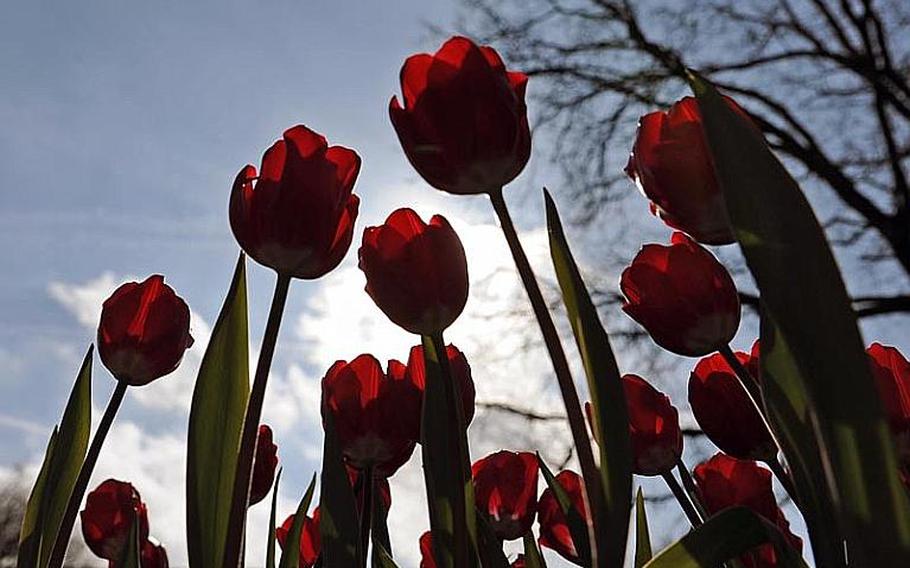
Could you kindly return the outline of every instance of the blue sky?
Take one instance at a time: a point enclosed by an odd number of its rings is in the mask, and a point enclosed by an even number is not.
[[[100,303],[119,282],[161,272],[191,306],[197,343],[178,372],[142,389],[131,389],[100,462],[93,485],[109,475],[133,481],[149,502],[152,531],[168,548],[175,566],[185,562],[181,508],[186,415],[196,366],[221,303],[238,250],[227,223],[228,192],[235,173],[246,163],[258,164],[262,152],[288,127],[303,122],[336,143],[357,149],[364,166],[355,190],[363,199],[354,248],[363,226],[379,223],[395,207],[409,204],[425,215],[441,211],[452,220],[467,246],[474,295],[450,335],[473,362],[479,399],[520,402],[545,412],[560,408],[544,354],[534,351],[520,361],[510,355],[525,344],[508,333],[515,320],[488,317],[498,309],[526,308],[502,239],[482,198],[455,198],[429,189],[408,166],[387,116],[388,99],[398,91],[398,71],[406,55],[435,50],[439,42],[425,24],[447,28],[456,15],[456,0],[409,0],[387,3],[357,1],[183,2],[51,2],[23,0],[7,7],[0,25],[0,172],[0,391],[0,474],[17,464],[33,468],[59,415],[84,350],[93,339]],[[338,271],[319,283],[294,282],[265,407],[265,420],[274,425],[284,467],[280,515],[288,514],[319,461],[318,380],[333,361],[369,351],[381,358],[405,358],[413,339],[388,322],[364,294],[352,252]],[[565,452],[566,433],[560,425],[492,422],[495,418],[480,412],[471,430],[475,458],[503,446],[528,450],[544,439],[555,463]],[[416,565],[416,539],[426,524],[422,507],[419,463],[414,459],[393,481],[393,544],[403,566]],[[256,350],[272,285],[271,272],[250,264],[251,344]],[[509,188],[509,200],[525,201],[556,173],[536,153],[526,173]],[[523,239],[541,273],[548,265],[539,211],[532,211],[535,222],[523,224]],[[868,337],[910,348],[897,318],[881,318],[867,325]],[[95,363],[95,414],[99,414],[113,385],[102,366]],[[659,239],[669,234],[638,200],[632,209]],[[251,566],[257,565],[264,531],[251,531]],[[254,526],[263,526],[267,513],[262,505],[252,513]],[[751,345],[750,328],[737,339],[740,347]],[[668,526],[669,534],[678,534],[684,525]]]

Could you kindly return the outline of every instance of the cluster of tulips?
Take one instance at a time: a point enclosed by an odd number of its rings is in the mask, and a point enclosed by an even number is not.
[[[605,332],[569,250],[552,200],[546,195],[551,253],[587,378],[590,402],[582,406],[554,325],[509,216],[501,189],[522,171],[530,155],[531,138],[525,103],[526,75],[507,70],[495,50],[455,36],[435,53],[410,56],[401,70],[402,102],[393,96],[388,110],[406,156],[428,184],[453,194],[486,194],[491,200],[541,328],[563,398],[580,470],[553,473],[536,453],[502,450],[471,463],[466,431],[474,415],[475,389],[467,356],[442,336],[463,310],[469,294],[467,260],[458,236],[441,214],[425,222],[411,209],[394,210],[382,225],[364,229],[358,255],[368,294],[393,323],[420,338],[404,362],[392,359],[385,367],[370,353],[333,363],[322,378],[322,417],[325,436],[319,505],[310,509],[316,475],[295,513],[276,527],[277,449],[270,427],[261,423],[262,401],[291,279],[317,280],[338,266],[352,243],[360,198],[352,192],[360,170],[360,156],[302,125],[291,128],[264,153],[260,169],[248,164],[237,175],[230,197],[230,227],[245,254],[278,276],[251,388],[248,377],[244,257],[243,253],[199,372],[190,415],[187,480],[187,538],[191,566],[242,566],[247,509],[273,493],[266,566],[275,566],[275,539],[282,546],[281,567],[395,567],[386,521],[393,501],[387,480],[421,447],[431,529],[420,538],[421,567],[545,567],[541,546],[580,566],[622,566],[632,508],[632,475],[663,477],[694,529],[680,543],[653,557],[640,492],[634,565],[665,566],[801,566],[802,539],[792,533],[771,487],[773,474],[807,518],[816,559],[833,559],[832,565],[863,565],[869,558],[898,558],[906,552],[898,537],[890,547],[866,546],[848,521],[842,533],[824,534],[825,507],[846,507],[831,494],[831,503],[806,490],[806,472],[813,473],[811,454],[794,451],[800,439],[773,399],[781,368],[801,359],[779,349],[798,335],[763,331],[749,353],[734,353],[728,345],[740,326],[740,298],[728,272],[704,245],[742,244],[750,261],[748,245],[737,227],[731,170],[711,137],[730,132],[765,148],[746,111],[693,75],[697,98],[685,97],[668,111],[643,116],[626,171],[651,202],[651,210],[675,230],[668,245],[646,244],[622,274],[623,310],[646,329],[656,344],[681,356],[700,358],[688,380],[689,405],[700,427],[721,452],[690,470],[683,462],[679,415],[669,398],[638,375],[619,373]],[[20,566],[59,567],[98,453],[128,386],[142,387],[174,371],[191,342],[188,306],[157,274],[140,283],[125,283],[104,303],[97,338],[98,351],[117,386],[89,448],[87,430],[72,433],[91,366],[91,349],[32,492],[21,541]],[[88,548],[114,566],[158,568],[168,565],[165,548],[150,537],[148,514],[136,487],[109,479],[88,494],[80,521]],[[873,407],[894,431],[876,451],[887,464],[882,480],[901,479],[910,460],[910,364],[895,348],[874,344],[868,350],[868,390],[882,397]],[[826,428],[814,424],[819,455],[835,456],[827,465],[833,477],[842,460],[829,448]],[[503,553],[503,541],[523,539],[524,553],[511,560]],[[808,415],[823,424],[827,407],[819,402]],[[887,496],[899,509],[906,498],[902,489]]]

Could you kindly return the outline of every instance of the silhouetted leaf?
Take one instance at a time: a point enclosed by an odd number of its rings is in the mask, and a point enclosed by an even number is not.
[[[539,466],[548,487],[553,493],[560,507],[566,518],[568,527],[580,561],[584,564],[589,563],[591,557],[587,526],[582,514],[574,505],[570,497],[538,454],[537,457]]]
[[[304,525],[312,498],[315,486],[316,476],[314,473],[306,491],[297,508],[292,525],[284,545],[279,565],[279,568],[298,568],[300,557],[300,544],[302,529]],[[322,517],[320,521],[324,520],[324,512],[320,510]],[[325,566],[329,566],[326,562]]]
[[[362,565],[362,556],[366,551],[360,551],[360,529],[355,501],[335,432],[334,419],[331,413],[324,413],[323,424],[325,430],[320,500],[320,520],[319,527],[321,538],[323,568],[344,568]]]
[[[275,568],[276,548],[276,522],[277,506],[278,490],[282,471],[279,467],[272,490],[272,496],[270,513],[269,530],[267,541],[266,562],[265,564],[266,568]]]
[[[635,568],[640,568],[652,559],[652,551],[650,539],[649,529],[643,494],[639,486],[636,496],[636,544],[634,564]]]

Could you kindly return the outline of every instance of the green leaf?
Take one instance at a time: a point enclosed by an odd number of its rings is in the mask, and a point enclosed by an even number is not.
[[[325,432],[321,483],[319,527],[321,538],[323,568],[345,568],[363,565],[362,558],[366,551],[360,551],[360,529],[354,497],[335,432],[334,419],[331,413],[324,413],[323,422]]]
[[[529,531],[523,538],[525,567],[528,568],[546,568],[546,564],[535,540],[533,533]]]
[[[249,392],[249,362],[247,301],[245,256],[241,253],[226,297],[201,363],[194,390],[188,428],[187,461],[187,538],[190,566],[222,566],[231,504],[239,443]]]
[[[373,568],[381,568],[379,555],[375,552],[376,543],[382,547],[385,554],[391,559],[392,557],[390,539],[387,522],[389,512],[380,494],[379,485],[378,480],[372,494],[373,496],[371,526],[371,539],[374,544],[374,553],[371,555]],[[365,482],[363,474],[360,474],[361,483]]]
[[[138,517],[136,517],[132,523],[126,547],[125,547],[119,560],[114,563],[114,568],[141,568],[141,549],[139,525]]]
[[[382,544],[375,537],[372,542],[372,552],[373,566],[377,568],[398,568],[397,564],[395,563],[390,554]]]
[[[537,455],[539,468],[544,477],[548,487],[553,493],[567,521],[568,528],[580,560],[583,565],[589,564],[591,557],[587,526],[585,521],[579,510],[575,507],[569,495],[558,481],[538,453]]]
[[[44,523],[42,517],[43,509],[41,505],[47,483],[48,475],[58,434],[58,428],[55,426],[49,439],[41,468],[28,498],[20,532],[17,564],[17,568],[32,568],[38,565],[41,543],[41,534]]]
[[[775,432],[783,452],[787,457],[789,471],[797,490],[802,515],[806,521],[816,561],[821,566],[846,566],[843,550],[843,540],[838,524],[836,511],[828,489],[817,481],[825,479],[824,465],[821,460],[822,452],[818,444],[812,416],[812,406],[807,398],[808,388],[784,339],[776,330],[769,314],[763,313],[761,320],[761,365],[762,389],[769,420]]]
[[[276,549],[275,545],[276,539],[276,516],[277,510],[278,490],[282,471],[279,467],[272,490],[272,495],[269,526],[269,532],[267,538],[267,543],[266,560],[265,564],[266,568],[275,568]]]
[[[794,549],[790,547],[785,538],[775,526],[745,507],[733,507],[725,510],[711,517],[702,525],[692,530],[685,536],[662,551],[649,562],[645,564],[645,568],[713,568],[726,561],[734,559],[760,545],[770,543],[776,548],[779,568],[805,568],[806,565]]]
[[[628,413],[620,372],[613,353],[608,336],[587,290],[565,236],[558,212],[549,192],[545,188],[544,193],[551,256],[569,318],[584,367],[593,411],[593,428],[600,452],[599,467],[604,494],[604,509],[594,516],[598,519],[606,519],[606,526],[597,530],[607,541],[597,550],[606,550],[611,556],[606,559],[606,565],[621,565],[624,560],[632,498],[632,459]],[[596,487],[595,483],[586,479],[586,487]]]
[[[476,521],[476,525],[478,533],[478,550],[481,560],[481,565],[485,568],[509,568],[510,565],[506,556],[503,551],[503,546],[501,541],[495,534],[486,517],[479,511],[475,508],[474,510],[477,517]]]
[[[763,306],[780,331],[776,338],[785,342],[792,356],[793,368],[800,374],[804,399],[808,401],[823,464],[826,476],[815,483],[826,483],[837,512],[842,533],[847,538],[851,564],[879,566],[910,566],[910,502],[899,478],[895,448],[873,383],[854,313],[838,267],[812,209],[799,188],[753,126],[729,108],[710,83],[694,75],[689,79],[702,111],[708,141],[733,227],[749,268],[759,288]]]
[[[645,508],[644,497],[641,489],[639,486],[636,496],[636,545],[634,563],[635,568],[640,568],[652,559],[652,552],[647,515]]]
[[[314,473],[306,491],[297,508],[292,525],[284,545],[279,565],[279,568],[298,568],[300,556],[300,542],[302,530],[307,516],[315,487],[316,477]],[[324,564],[328,567],[328,562]]]
[[[469,543],[476,532],[475,517],[466,513],[475,509],[472,483],[468,470],[469,464],[461,463],[457,436],[464,436],[464,431],[458,432],[457,420],[454,415],[456,403],[460,404],[461,398],[454,396],[454,382],[448,379],[443,367],[448,361],[442,340],[423,335],[422,340],[426,374],[421,422],[421,445],[434,552],[437,565],[441,568],[461,567],[469,565],[474,558]]]
[[[46,488],[51,491],[43,497],[42,507],[44,507],[40,562],[39,566],[45,566],[49,560],[59,530],[72,530],[72,527],[60,527],[88,448],[91,428],[92,396],[92,372],[93,346],[89,346],[69,398],[62,417],[48,474],[48,479],[54,482]]]

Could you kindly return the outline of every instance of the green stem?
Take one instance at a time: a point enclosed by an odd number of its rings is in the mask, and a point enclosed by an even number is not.
[[[242,565],[242,554],[253,462],[266,387],[285,305],[287,300],[291,277],[287,275],[278,274],[252,386],[245,416],[238,459],[226,540],[225,545],[224,568],[235,568]]]
[[[122,381],[118,381],[102,417],[97,430],[82,465],[68,502],[54,545],[48,566],[54,568],[60,567],[63,563],[75,520],[105,439],[124,398],[128,384]]]
[[[697,527],[703,524],[703,520],[686,493],[672,474],[672,471],[666,471],[662,476],[693,527]]]
[[[698,491],[690,472],[681,459],[678,459],[676,465],[682,484],[690,498],[693,505],[702,519],[708,519],[708,515],[702,502]]]
[[[542,333],[546,347],[554,369],[564,404],[579,462],[587,488],[585,495],[592,520],[588,527],[591,541],[596,544],[592,553],[595,558],[593,565],[597,565],[596,558],[609,558],[607,551],[600,548],[606,539],[597,537],[596,529],[601,526],[601,517],[605,507],[601,478],[595,462],[580,402],[565,354],[561,345],[559,336],[537,282],[532,268],[522,247],[503,196],[502,189],[489,192],[491,201],[510,249],[511,253]]]
[[[374,489],[373,468],[369,465],[361,473],[362,494],[360,534],[361,540],[361,564],[362,568],[366,568],[369,545],[369,539],[373,509],[373,497]]]
[[[791,475],[776,456],[765,461],[765,462],[778,479],[784,489],[796,506],[799,507],[799,501],[797,495],[795,486]]]

